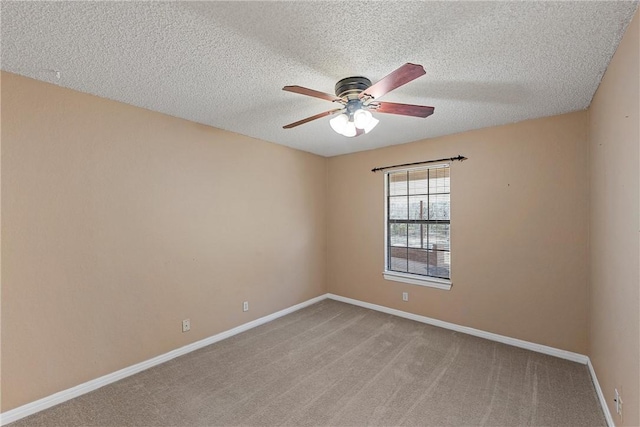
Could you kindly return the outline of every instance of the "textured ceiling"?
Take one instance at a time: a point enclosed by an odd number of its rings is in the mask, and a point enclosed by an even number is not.
[[[355,2],[19,2],[1,1],[1,69],[190,120],[326,156],[347,153],[587,108],[623,33],[636,8],[637,2],[608,1],[604,2]],[[285,131],[281,126],[335,107],[333,103],[282,91],[284,85],[300,85],[332,94],[337,79],[360,74],[375,82],[406,62],[422,64],[428,74],[384,96],[381,100],[435,106],[435,114],[427,119],[379,114],[380,124],[370,134],[348,139],[331,131],[328,117]]]

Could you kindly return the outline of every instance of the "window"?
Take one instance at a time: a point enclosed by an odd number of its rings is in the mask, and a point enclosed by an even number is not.
[[[385,173],[385,221],[386,225],[385,242],[385,266],[384,277],[389,280],[393,280],[450,290],[450,170],[449,165],[441,165],[432,167],[395,171]]]

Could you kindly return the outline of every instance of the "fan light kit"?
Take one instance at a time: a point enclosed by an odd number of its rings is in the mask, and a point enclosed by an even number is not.
[[[359,136],[370,132],[380,121],[373,116],[372,111],[381,113],[402,115],[426,118],[434,112],[434,107],[374,101],[375,99],[425,74],[424,68],[420,65],[407,63],[379,81],[372,85],[370,80],[364,77],[348,77],[336,82],[335,89],[336,96],[299,86],[285,86],[283,90],[327,100],[341,104],[340,108],[327,111],[290,124],[282,128],[288,129],[327,116],[340,113],[329,121],[330,126],[337,133],[347,137]]]
[[[352,137],[357,135],[357,129],[360,129],[367,133],[373,129],[379,122],[368,110],[360,109],[353,114],[353,120],[350,120],[349,116],[345,113],[343,113],[330,120],[330,125],[334,131],[347,137]]]

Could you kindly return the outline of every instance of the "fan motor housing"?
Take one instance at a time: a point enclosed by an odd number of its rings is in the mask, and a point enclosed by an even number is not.
[[[340,80],[336,83],[335,88],[335,92],[336,96],[343,98],[352,99],[357,96],[363,91],[372,85],[371,81],[368,78],[360,76],[356,76],[354,77],[348,77]]]

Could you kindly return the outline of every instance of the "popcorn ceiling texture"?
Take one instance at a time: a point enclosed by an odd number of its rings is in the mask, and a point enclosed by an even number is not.
[[[1,2],[1,69],[74,89],[325,156],[336,155],[584,109],[588,107],[638,2],[302,2]],[[299,85],[333,94],[334,82],[346,76],[363,75],[375,82],[406,62],[423,64],[428,74],[386,95],[382,100],[435,106],[435,114],[427,119],[377,114],[381,122],[372,133],[351,140],[332,132],[327,117],[287,131],[281,126],[335,107],[330,102],[281,91],[284,85]]]

